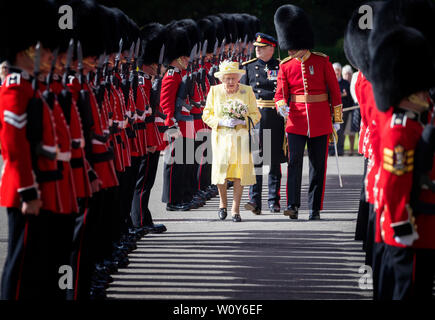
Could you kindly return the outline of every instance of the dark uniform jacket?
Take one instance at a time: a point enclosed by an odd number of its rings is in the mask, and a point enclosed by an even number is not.
[[[261,119],[255,128],[259,128],[260,147],[263,152],[264,164],[273,164],[286,162],[286,158],[284,152],[284,119],[276,112],[274,98],[276,89],[279,66],[279,61],[273,58],[267,62],[254,58],[242,64],[246,70],[246,74],[242,77],[241,82],[252,87],[257,100],[257,105],[261,113]],[[269,136],[264,134],[263,129],[270,129],[270,148],[266,143],[263,147],[263,139]],[[270,150],[270,158],[267,151]]]

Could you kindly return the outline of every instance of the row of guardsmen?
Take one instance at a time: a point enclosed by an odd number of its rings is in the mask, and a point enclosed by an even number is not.
[[[435,68],[434,33],[435,6],[433,2],[424,0],[409,1],[405,0],[389,1],[372,1],[367,3],[373,10],[373,29],[360,28],[359,21],[361,15],[356,9],[349,21],[345,34],[344,48],[347,59],[359,70],[355,86],[355,93],[361,109],[361,122],[359,152],[365,157],[364,177],[355,235],[355,240],[362,240],[366,257],[365,262],[371,271],[373,288],[373,299],[378,300],[401,300],[408,299],[429,300],[434,298],[435,256],[435,142],[434,109]]]
[[[210,85],[217,84],[213,74],[222,60],[227,59],[242,62],[248,59],[259,20],[249,14],[221,14],[208,16],[196,22],[188,18],[166,24],[149,23],[140,28],[118,8],[109,8],[92,1],[52,1],[38,0],[27,3],[24,12],[21,1],[2,2],[0,12],[2,24],[11,26],[3,38],[0,58],[9,62],[9,72],[0,89],[0,137],[3,171],[0,188],[0,205],[7,208],[9,236],[7,256],[1,280],[1,299],[97,299],[106,297],[105,290],[113,279],[110,275],[130,263],[127,254],[136,248],[135,242],[148,232],[159,233],[166,231],[166,226],[154,224],[148,205],[161,152],[180,140],[186,145],[190,141],[199,149],[195,136],[201,129],[207,129],[200,117]],[[167,162],[164,166],[163,201],[167,203],[167,210],[190,210],[204,205],[205,201],[217,195],[217,188],[211,185],[210,164],[197,160],[191,164]],[[72,9],[72,28],[60,28],[60,8],[67,5]]]

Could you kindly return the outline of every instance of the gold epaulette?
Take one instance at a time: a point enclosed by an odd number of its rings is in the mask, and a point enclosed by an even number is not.
[[[320,52],[311,52],[314,54],[324,57],[328,58],[329,57],[325,54]]]
[[[280,64],[281,65],[291,60],[293,57],[290,56],[286,58],[281,61]]]
[[[254,62],[258,60],[258,58],[253,58],[253,59],[246,61],[242,63],[242,66],[244,66],[250,63]]]

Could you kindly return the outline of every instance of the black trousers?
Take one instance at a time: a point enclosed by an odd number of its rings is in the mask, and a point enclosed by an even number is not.
[[[429,249],[401,248],[388,245],[384,245],[382,260],[380,265],[380,269],[378,289],[378,294],[374,298],[377,300],[407,300],[411,299],[420,300],[433,300],[433,286],[435,278],[435,249]]]
[[[192,152],[187,157],[187,152],[190,146],[194,147],[193,140],[182,137],[171,141],[165,153],[164,161],[165,160],[163,171],[163,183],[162,202],[174,204],[179,204],[188,201],[192,191],[192,181],[188,179],[192,175],[193,163],[187,165],[187,159],[192,160]]]
[[[1,295],[1,299],[7,300],[30,299],[43,299],[47,297],[47,283],[49,278],[48,231],[48,213],[42,211],[39,216],[29,215],[23,215],[19,209],[15,208],[7,208],[8,222],[8,250],[2,276]]]
[[[360,198],[359,206],[356,225],[355,236],[355,240],[363,241],[363,249],[365,252],[366,244],[366,239],[368,222],[369,214],[369,205],[366,201],[365,194],[365,179],[367,172],[368,158],[364,158],[364,171],[362,179],[362,184]]]
[[[288,133],[289,159],[288,165],[287,188],[287,206],[292,206],[300,207],[302,173],[303,167],[303,159],[305,146],[307,144],[309,161],[309,177],[308,206],[309,210],[317,211],[323,209],[323,201],[328,150],[328,135],[323,135],[318,137],[310,138],[306,136]]]
[[[380,300],[401,300],[410,299],[412,296],[413,279],[414,259],[414,250],[411,248],[403,248],[385,245],[383,251],[382,260],[380,264],[379,275],[379,279],[377,299]]]
[[[141,159],[139,166],[135,187],[133,192],[133,196],[131,212],[131,219],[134,227],[148,226],[152,226],[153,224],[151,213],[148,207],[151,191],[154,185],[160,157],[160,152],[157,151],[153,153],[149,153]]]
[[[212,148],[206,149],[206,144],[202,141],[195,141],[195,154],[199,153],[201,154],[201,158],[199,162],[197,162],[196,175],[197,173],[197,189],[205,191],[211,184],[211,171],[212,167],[211,162],[207,162],[208,151],[211,151]],[[211,134],[207,135],[207,139],[211,139]],[[209,148],[210,147],[211,143],[208,143]]]
[[[48,281],[46,285],[49,291],[48,299],[53,300],[66,300],[68,297],[67,292],[67,288],[59,285],[60,277],[66,275],[65,271],[60,273],[62,266],[68,266],[68,272],[73,271],[70,260],[72,249],[76,212],[72,214],[50,214],[48,217],[48,259],[49,265],[48,270]],[[62,284],[66,284],[63,278]],[[75,284],[71,283],[72,287]]]
[[[1,299],[9,300],[34,299],[66,300],[66,289],[59,287],[59,280],[62,275],[59,271],[61,266],[70,266],[69,258],[71,250],[74,216],[70,214],[55,214],[42,210],[38,216],[30,215],[23,215],[19,209],[13,208],[7,208],[9,233],[7,258],[5,262],[2,277]]]
[[[373,204],[369,204],[369,211],[366,230],[365,249],[366,254],[365,259],[365,264],[371,266],[372,266],[373,262],[374,246],[376,245],[375,241],[376,223],[376,212]]]
[[[268,174],[268,204],[271,205],[280,203],[280,187],[282,175],[280,163],[269,165],[270,170]],[[260,175],[256,175],[256,184],[252,185],[249,190],[249,199],[256,204],[258,208],[261,208],[262,200],[262,193],[263,175],[259,174]],[[261,170],[263,164],[257,165],[255,165],[256,170]]]
[[[119,175],[119,179],[120,205],[121,218],[120,222],[120,230],[121,234],[128,232],[128,228],[132,227],[133,223],[131,217],[132,204],[137,180],[140,167],[143,157],[131,157],[131,166],[126,168],[125,172]]]
[[[412,294],[412,298],[419,300],[434,300],[433,291],[433,286],[435,279],[435,249],[415,249],[414,272],[414,280]]]
[[[71,264],[74,274],[74,285],[73,289],[68,291],[68,299],[77,300],[84,300],[89,298],[89,293],[91,285],[91,280],[92,274],[95,268],[95,264],[105,257],[109,249],[107,242],[110,235],[110,230],[105,230],[101,224],[104,219],[104,202],[105,190],[101,190],[93,194],[91,198],[87,199],[80,199],[79,203],[80,207],[80,212],[76,215],[75,222],[75,226],[73,238],[73,249],[71,255]]]

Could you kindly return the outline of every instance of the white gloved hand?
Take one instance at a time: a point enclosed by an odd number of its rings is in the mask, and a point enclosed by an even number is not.
[[[229,127],[230,128],[235,128],[233,127],[237,124],[235,122],[238,120],[234,119],[222,119],[220,120],[219,121],[219,126]]]
[[[244,120],[239,119],[235,119],[235,124],[238,125],[246,125],[246,121]]]
[[[288,117],[289,111],[289,107],[286,105],[284,105],[278,108],[278,112],[282,117],[286,119]]]
[[[336,123],[334,123],[333,126],[336,132],[338,132],[340,129],[340,124]]]
[[[397,242],[406,246],[411,246],[415,240],[419,239],[419,236],[417,232],[415,230],[413,233],[408,235],[402,236],[395,236],[394,239]]]

